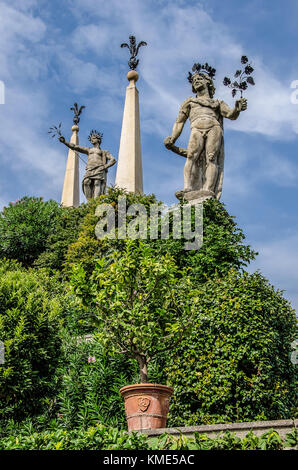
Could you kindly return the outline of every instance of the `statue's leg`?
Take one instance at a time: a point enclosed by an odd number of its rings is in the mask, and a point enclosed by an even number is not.
[[[223,129],[219,126],[214,126],[209,132],[207,137],[206,144],[206,166],[205,181],[203,189],[214,192],[217,180],[218,174],[218,162],[217,164],[218,154],[222,143],[223,133]]]
[[[99,179],[94,181],[94,196],[95,198],[105,193],[105,184],[104,180],[99,180]]]
[[[198,161],[202,152],[204,148],[204,139],[202,133],[197,129],[192,129],[189,141],[187,152],[187,160],[184,169],[184,191],[198,189],[198,181],[197,181],[200,176],[198,173]]]
[[[85,179],[83,186],[83,191],[85,196],[87,200],[91,199],[93,196],[92,191],[92,179],[91,181],[88,177],[87,179]]]

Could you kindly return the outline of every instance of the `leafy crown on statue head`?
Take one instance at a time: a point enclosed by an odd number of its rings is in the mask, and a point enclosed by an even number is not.
[[[101,141],[102,141],[103,135],[103,133],[101,133],[95,130],[91,130],[91,131],[88,137],[88,139],[91,143],[91,140],[92,136],[98,137],[97,138]]]
[[[213,81],[214,78],[216,73],[216,69],[212,67],[207,63],[203,64],[197,63],[195,63],[192,68],[192,72],[194,73],[189,72],[188,75],[188,79],[191,84],[192,82],[193,76],[196,74],[200,74],[204,73],[208,75]]]

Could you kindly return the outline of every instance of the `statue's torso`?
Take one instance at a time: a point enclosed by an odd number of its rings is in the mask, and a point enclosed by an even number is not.
[[[88,158],[88,163],[86,169],[91,169],[95,167],[99,167],[101,166],[103,167],[106,162],[105,163],[105,158],[104,153],[102,150],[102,149],[95,148],[91,148],[89,149]]]
[[[188,115],[190,120],[191,128],[205,129],[209,129],[215,125],[219,126],[221,125],[220,106],[219,101],[208,98],[200,98],[190,97],[186,102],[188,109]]]

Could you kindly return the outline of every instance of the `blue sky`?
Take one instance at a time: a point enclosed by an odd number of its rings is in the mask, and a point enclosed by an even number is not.
[[[104,133],[103,146],[117,158],[118,153],[129,56],[127,49],[120,49],[120,43],[127,42],[130,34],[148,42],[148,47],[141,48],[138,87],[140,95],[141,126],[145,192],[152,193],[168,204],[175,202],[174,191],[182,189],[184,160],[163,148],[163,139],[170,134],[181,102],[192,93],[186,77],[194,62],[209,62],[216,70],[216,97],[223,99],[232,107],[233,102],[229,90],[222,85],[224,75],[232,75],[238,66],[241,55],[245,54],[254,62],[256,86],[247,90],[248,110],[235,122],[225,121],[225,174],[222,201],[243,229],[250,244],[259,252],[258,259],[248,268],[252,271],[259,269],[277,287],[284,290],[294,307],[298,308],[298,226],[297,209],[298,187],[298,105],[291,103],[291,81],[298,80],[297,29],[298,5],[297,0],[241,0],[205,0],[200,1],[172,0],[50,0],[0,0],[0,78],[5,84],[6,103],[0,105],[0,207],[25,195],[40,195],[60,201],[67,155],[65,147],[47,135],[49,126],[62,122],[65,137],[69,138],[72,121],[70,107],[75,101],[86,106],[80,125],[80,143],[87,146],[89,130],[94,128]],[[186,127],[178,143],[186,147],[190,126]],[[109,173],[110,182],[114,184],[115,166]],[[81,176],[85,167],[81,164]]]

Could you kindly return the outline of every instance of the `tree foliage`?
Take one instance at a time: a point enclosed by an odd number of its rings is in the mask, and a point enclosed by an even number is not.
[[[59,337],[59,319],[61,308],[58,299],[50,295],[40,280],[42,273],[29,272],[21,268],[15,263],[2,261],[0,269],[0,340],[4,343],[5,351],[5,362],[0,367],[0,419],[12,417],[20,418],[40,411],[42,404],[46,397],[55,391],[55,374],[60,352],[61,341]]]
[[[59,390],[53,400],[51,408],[55,410],[53,417],[58,417],[59,425],[67,429],[78,427],[86,429],[88,426],[100,423],[120,428],[126,428],[126,420],[123,400],[119,392],[121,387],[137,379],[138,373],[136,364],[121,354],[113,355],[94,338],[82,336],[73,336],[69,334],[63,334],[63,359],[56,374],[62,378]]]
[[[169,382],[174,386],[171,415],[175,425],[190,425],[219,422],[260,420],[290,418],[295,404],[295,388],[296,382],[295,367],[290,361],[291,345],[297,332],[296,314],[279,291],[274,289],[259,273],[251,274],[232,271],[224,277],[218,277],[201,285],[197,309],[189,335],[185,337],[168,359],[167,373]]]
[[[139,203],[145,207],[149,216],[150,208],[150,204],[158,203],[154,195],[144,195],[129,193],[119,188],[113,188],[109,187],[106,195],[102,195],[97,198],[90,201],[88,205],[88,211],[84,218],[79,235],[76,241],[69,246],[66,256],[65,267],[65,273],[71,272],[73,264],[80,263],[88,273],[92,272],[98,260],[110,254],[115,251],[120,251],[125,248],[124,240],[114,239],[105,239],[101,240],[97,239],[95,232],[95,227],[100,218],[95,213],[99,204],[111,204],[115,211],[115,221],[117,227],[118,221],[118,206],[119,198],[125,197],[128,205]]]
[[[90,277],[81,265],[74,265],[70,281],[74,291],[82,300],[85,305],[95,304],[97,311],[97,318],[100,326],[96,334],[102,344],[109,346],[110,351],[117,353],[123,353],[138,360],[140,368],[141,383],[148,382],[147,366],[152,357],[159,353],[167,350],[180,340],[189,324],[191,312],[191,301],[195,296],[195,292],[191,290],[189,280],[186,272],[179,272],[172,258],[168,255],[156,256],[151,246],[139,240],[133,241],[124,241],[126,247],[124,252],[119,253],[115,252],[111,258],[98,260],[95,269]]]
[[[63,207],[55,223],[55,230],[51,231],[48,236],[45,243],[44,250],[34,262],[34,266],[38,268],[48,268],[52,270],[62,270],[66,254],[70,245],[76,241],[80,232],[82,222],[89,209],[87,204],[81,204],[78,208],[68,207]]]
[[[21,262],[26,266],[31,266],[45,248],[48,236],[56,231],[56,221],[62,210],[57,202],[52,200],[44,202],[42,198],[32,197],[24,197],[15,203],[11,202],[0,214],[0,257],[4,258],[15,259]]]
[[[245,236],[234,220],[227,212],[223,204],[216,200],[206,200],[203,208],[204,234],[204,244],[199,250],[185,250],[185,238],[173,239],[173,234],[170,227],[170,239],[162,239],[152,240],[148,237],[144,242],[148,243],[157,255],[169,254],[173,257],[178,268],[182,269],[187,266],[192,267],[192,274],[198,281],[203,282],[217,272],[223,275],[232,268],[241,269],[254,259],[256,254],[249,246],[244,244]],[[106,239],[98,240],[94,231],[99,218],[95,214],[96,208],[99,204],[106,203],[110,204],[114,207],[116,216],[116,227],[118,219],[118,205],[119,197],[126,196],[128,208],[133,203],[140,203],[145,206],[148,217],[147,231],[149,232],[150,224],[150,205],[159,203],[154,196],[139,195],[112,188],[109,188],[108,194],[100,197],[90,203],[89,210],[82,223],[82,229],[76,242],[69,246],[65,264],[67,272],[71,270],[72,264],[80,263],[91,274],[98,259],[108,256],[114,251],[121,252],[125,247],[124,240],[117,239]],[[131,219],[127,217],[127,224]]]

